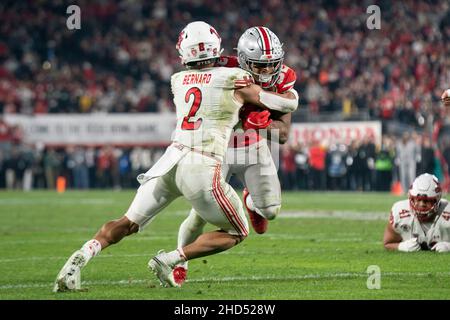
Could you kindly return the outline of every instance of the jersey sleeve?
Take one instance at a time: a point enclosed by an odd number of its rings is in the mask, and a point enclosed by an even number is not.
[[[174,73],[171,77],[170,82],[171,85],[170,86],[172,95],[174,96],[175,94],[174,89],[174,85],[176,80],[178,76],[178,73],[175,74]]]
[[[280,78],[276,84],[278,93],[283,93],[288,91],[294,87],[297,77],[296,72],[292,69],[289,67],[285,65],[283,65],[280,75]]]
[[[245,71],[244,72],[243,74],[239,74],[235,80],[234,78],[234,88],[237,89],[241,88],[246,87],[254,83],[254,80],[250,73],[249,73]]]
[[[230,90],[242,88],[250,85],[255,82],[254,81],[250,73],[240,68],[223,68],[223,73],[222,73],[224,77],[223,88],[226,89]]]
[[[221,56],[216,64],[216,66],[232,68],[235,67],[239,67],[239,65],[238,58],[235,56]]]
[[[400,219],[399,215],[400,209],[400,204],[401,203],[397,202],[395,203],[394,203],[391,209],[389,218],[389,222],[395,231],[400,234],[400,230],[398,230],[399,221]]]

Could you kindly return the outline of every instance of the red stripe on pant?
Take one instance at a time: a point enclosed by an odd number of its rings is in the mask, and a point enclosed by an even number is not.
[[[245,226],[245,225],[240,218],[240,217],[227,197],[226,197],[224,192],[219,183],[219,190],[223,196],[224,198],[226,203],[228,203],[228,204],[235,216],[237,222],[244,232],[244,235],[247,236],[248,234],[249,233],[245,231],[247,230]],[[219,166],[219,177],[220,175],[220,164]]]
[[[213,195],[222,210],[225,214],[230,223],[236,231],[240,234],[242,234],[241,230],[239,228],[234,222],[228,211],[223,203],[220,199],[220,195],[218,193],[214,188],[213,191]]]
[[[243,235],[247,237],[248,233],[246,230],[245,225],[241,220],[230,201],[227,199],[222,188],[221,189],[220,180],[221,173],[220,170],[220,164],[216,165],[216,170],[215,174],[214,179],[216,182],[216,187],[215,192],[218,192],[218,194],[220,201],[228,209],[228,213],[231,211],[231,220],[227,214],[227,217],[229,220],[233,225],[238,232]],[[232,220],[233,216],[235,217],[235,221]],[[238,225],[238,228],[236,228],[236,221]]]
[[[235,230],[240,234],[243,234],[238,225],[236,225],[232,218],[232,213],[231,215],[218,191],[219,186],[220,182],[220,170],[218,170],[218,166],[217,165],[213,179],[213,190],[212,188],[213,195],[219,205],[229,221],[232,225]]]

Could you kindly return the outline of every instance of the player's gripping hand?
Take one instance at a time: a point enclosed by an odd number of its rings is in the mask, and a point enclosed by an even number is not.
[[[243,122],[243,129],[246,130],[253,129],[255,130],[267,128],[272,122],[270,118],[270,113],[267,109],[263,111],[256,111],[250,112]]]
[[[446,252],[450,252],[450,242],[440,241],[442,242],[437,242],[431,249],[431,250],[442,253]]]
[[[417,240],[417,238],[413,238],[399,243],[398,249],[399,251],[408,252],[412,252],[419,251],[421,248]]]
[[[450,107],[450,89],[448,89],[444,91],[441,97],[441,98],[443,102],[446,107]]]

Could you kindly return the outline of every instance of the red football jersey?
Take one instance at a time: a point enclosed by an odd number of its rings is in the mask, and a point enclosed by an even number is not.
[[[293,88],[297,78],[295,71],[289,67],[283,64],[279,77],[274,87],[276,92],[283,93]],[[234,133],[231,138],[229,147],[238,147],[247,146],[257,142],[262,139],[256,132],[252,130],[247,134],[240,134]],[[216,65],[224,67],[240,67],[237,56],[221,56],[219,60]],[[250,104],[244,104],[240,111],[240,119],[246,119],[249,113],[253,111],[258,111],[262,110],[258,107]]]

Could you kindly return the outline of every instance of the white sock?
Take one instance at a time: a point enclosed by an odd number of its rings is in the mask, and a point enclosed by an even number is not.
[[[169,260],[169,263],[173,265],[182,264],[185,262],[186,262],[186,258],[182,249],[180,248],[177,249],[167,253],[167,256]]]
[[[185,220],[184,220],[180,226],[178,233],[178,241],[177,243],[179,249],[195,241],[199,235],[203,233],[203,228],[206,223],[196,212],[193,208],[188,216]]]
[[[81,250],[83,253],[86,259],[86,264],[85,262],[86,265],[88,261],[100,253],[101,249],[101,245],[99,241],[95,239],[93,239],[88,241],[82,246]]]

